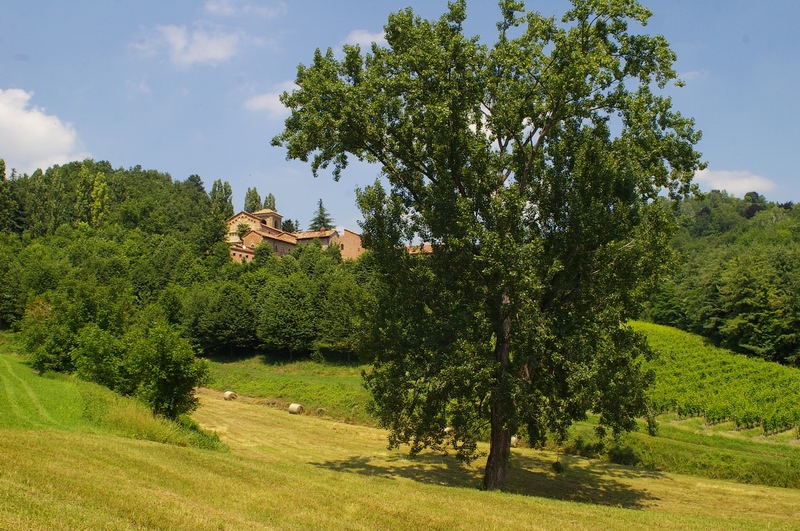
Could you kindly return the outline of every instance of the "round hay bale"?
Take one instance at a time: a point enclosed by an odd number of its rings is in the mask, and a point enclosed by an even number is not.
[[[289,405],[289,410],[288,410],[290,414],[303,414],[304,410],[303,406],[301,404],[293,403]]]
[[[237,394],[235,392],[231,391],[226,391],[224,394],[224,400],[234,400],[237,398]]]

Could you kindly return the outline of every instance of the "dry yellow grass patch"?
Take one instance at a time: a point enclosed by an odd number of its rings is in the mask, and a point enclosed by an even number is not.
[[[758,487],[666,474],[652,473],[575,458],[563,459],[567,471],[556,476],[550,466],[556,456],[526,449],[514,449],[513,469],[506,494],[479,491],[482,463],[463,468],[452,458],[428,453],[410,461],[401,451],[386,451],[385,432],[366,427],[344,424],[309,416],[298,416],[244,400],[224,401],[220,392],[202,391],[202,406],[193,417],[205,428],[215,430],[230,448],[229,454],[108,436],[66,431],[14,429],[0,431],[0,529],[190,529],[194,530],[323,529],[714,529],[794,528],[800,500],[799,491]]]
[[[798,524],[800,491],[745,485],[678,475],[653,472],[591,460],[520,448],[514,449],[513,466],[504,498],[510,505],[543,499],[583,502],[593,509],[604,507],[629,509],[644,515],[652,515],[651,525],[658,525],[659,516],[684,516],[699,519],[711,527],[728,528],[774,525],[792,527]],[[296,417],[284,412],[241,403],[224,403],[215,391],[203,394],[203,407],[195,416],[204,427],[220,431],[221,438],[230,445],[232,452],[253,455],[263,452],[282,461],[299,460],[326,470],[373,478],[384,478],[410,486],[441,485],[456,490],[465,488],[482,496],[491,494],[475,490],[480,486],[483,462],[477,462],[469,467],[460,466],[453,458],[428,453],[410,461],[402,452],[386,450],[386,432],[367,427],[343,424],[310,417]],[[566,469],[561,475],[553,472],[552,463],[558,458]],[[522,517],[523,527],[533,523]],[[235,426],[228,420],[236,418]]]

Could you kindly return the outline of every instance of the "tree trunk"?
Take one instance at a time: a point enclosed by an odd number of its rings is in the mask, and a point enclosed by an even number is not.
[[[502,410],[504,406],[498,402],[495,402],[492,407],[491,416],[491,428],[490,451],[485,469],[484,480],[484,487],[488,490],[497,490],[503,487],[508,471],[508,464],[510,453],[511,434],[509,429],[504,427]]]
[[[508,464],[510,455],[511,433],[506,422],[508,418],[508,408],[513,406],[510,402],[509,390],[507,380],[510,361],[510,338],[511,316],[508,308],[509,298],[506,290],[502,297],[501,314],[496,332],[495,359],[498,363],[495,386],[491,408],[491,427],[490,450],[484,474],[484,487],[488,490],[497,490],[503,487],[508,471]]]

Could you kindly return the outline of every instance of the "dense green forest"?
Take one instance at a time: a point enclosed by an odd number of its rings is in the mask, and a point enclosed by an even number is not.
[[[191,388],[207,380],[207,368],[197,357],[232,358],[259,350],[286,357],[348,358],[357,352],[357,334],[372,302],[369,287],[375,283],[367,255],[358,261],[342,261],[336,249],[323,250],[319,245],[299,246],[291,256],[278,260],[267,246],[257,251],[255,261],[245,264],[232,263],[224,236],[224,219],[233,212],[230,183],[215,181],[209,193],[197,174],[183,181],[153,170],[113,168],[109,163],[84,160],[25,175],[7,174],[0,160],[0,328],[18,329],[36,370],[71,372],[127,395],[137,395],[158,412],[172,417],[195,407]],[[742,200],[715,190],[702,196],[683,200],[675,208],[678,223],[673,242],[677,264],[646,307],[642,318],[700,334],[717,345],[766,360],[800,367],[800,210],[791,203],[772,203],[753,191]]]
[[[683,200],[676,211],[679,227],[672,244],[678,256],[677,264],[670,276],[653,297],[646,316],[654,322],[672,326],[704,336],[719,346],[770,361],[800,367],[800,208],[790,203],[772,203],[756,192],[747,193],[742,200],[719,191],[713,191],[700,197]]]
[[[324,250],[317,244],[298,247],[292,255],[278,261],[268,246],[259,249],[253,263],[232,263],[225,239],[225,218],[233,212],[230,184],[216,180],[208,194],[199,175],[178,182],[167,174],[139,168],[114,169],[109,163],[86,160],[23,175],[0,173],[0,327],[20,329],[25,349],[37,371],[73,372],[82,378],[103,384],[121,393],[141,397],[155,412],[172,417],[191,410],[196,404],[192,389],[207,380],[207,366],[195,356],[232,356],[258,349],[283,355],[348,356],[353,352],[356,308],[366,304],[366,265],[342,261],[337,249]]]

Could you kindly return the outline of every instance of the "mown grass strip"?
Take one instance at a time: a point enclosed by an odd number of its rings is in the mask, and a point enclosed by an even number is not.
[[[638,470],[590,460],[562,457],[564,472],[556,475],[550,467],[555,454],[515,448],[507,493],[479,491],[481,461],[464,467],[452,458],[426,452],[412,461],[400,451],[386,451],[385,432],[364,426],[343,424],[310,416],[296,416],[260,405],[224,401],[216,393],[204,395],[195,417],[204,427],[218,430],[231,449],[231,453],[209,452],[100,435],[38,430],[11,430],[0,435],[0,528],[47,529],[255,529],[565,529],[689,529],[728,530],[794,526],[800,491],[749,486]]]
[[[9,427],[24,427],[69,429],[80,424],[81,406],[80,393],[76,387],[65,381],[39,377],[18,357],[0,354],[0,379],[5,390],[6,410],[11,414],[0,416],[0,424]]]
[[[800,500],[800,490],[746,486],[617,466],[610,463],[560,456],[565,472],[556,475],[551,466],[557,455],[523,448],[515,449],[506,494],[479,491],[482,461],[465,467],[449,457],[426,453],[411,461],[402,451],[386,451],[386,432],[369,427],[335,422],[310,415],[301,416],[241,401],[223,401],[220,392],[201,390],[202,407],[193,416],[202,427],[218,433],[232,451],[224,453],[122,438],[111,432],[121,428],[110,412],[116,412],[130,427],[134,416],[109,397],[105,389],[72,379],[53,380],[36,376],[17,358],[9,357],[9,364],[21,379],[31,378],[33,392],[54,420],[61,419],[46,397],[59,395],[58,386],[73,387],[79,397],[78,428],[60,430],[11,427],[0,431],[0,529],[508,529],[748,529],[766,526],[792,528]],[[128,408],[132,402],[117,396]]]
[[[13,370],[8,357],[0,357],[0,361],[6,369],[6,373],[15,384],[14,388],[16,394],[20,395],[20,398],[27,401],[29,410],[34,409],[36,414],[46,425],[55,425],[59,423],[51,416],[49,412],[44,406],[38,395],[32,388],[31,384],[20,376],[21,371]],[[21,397],[23,391],[25,396]]]
[[[146,406],[133,399],[122,397],[101,386],[64,375],[38,376],[24,360],[13,353],[9,346],[12,342],[7,333],[0,335],[0,384],[4,388],[0,395],[0,427],[5,428],[72,430],[87,433],[103,433],[182,446],[196,446],[200,448],[226,450],[215,435],[201,432],[189,417],[182,417],[177,423],[154,416]]]

